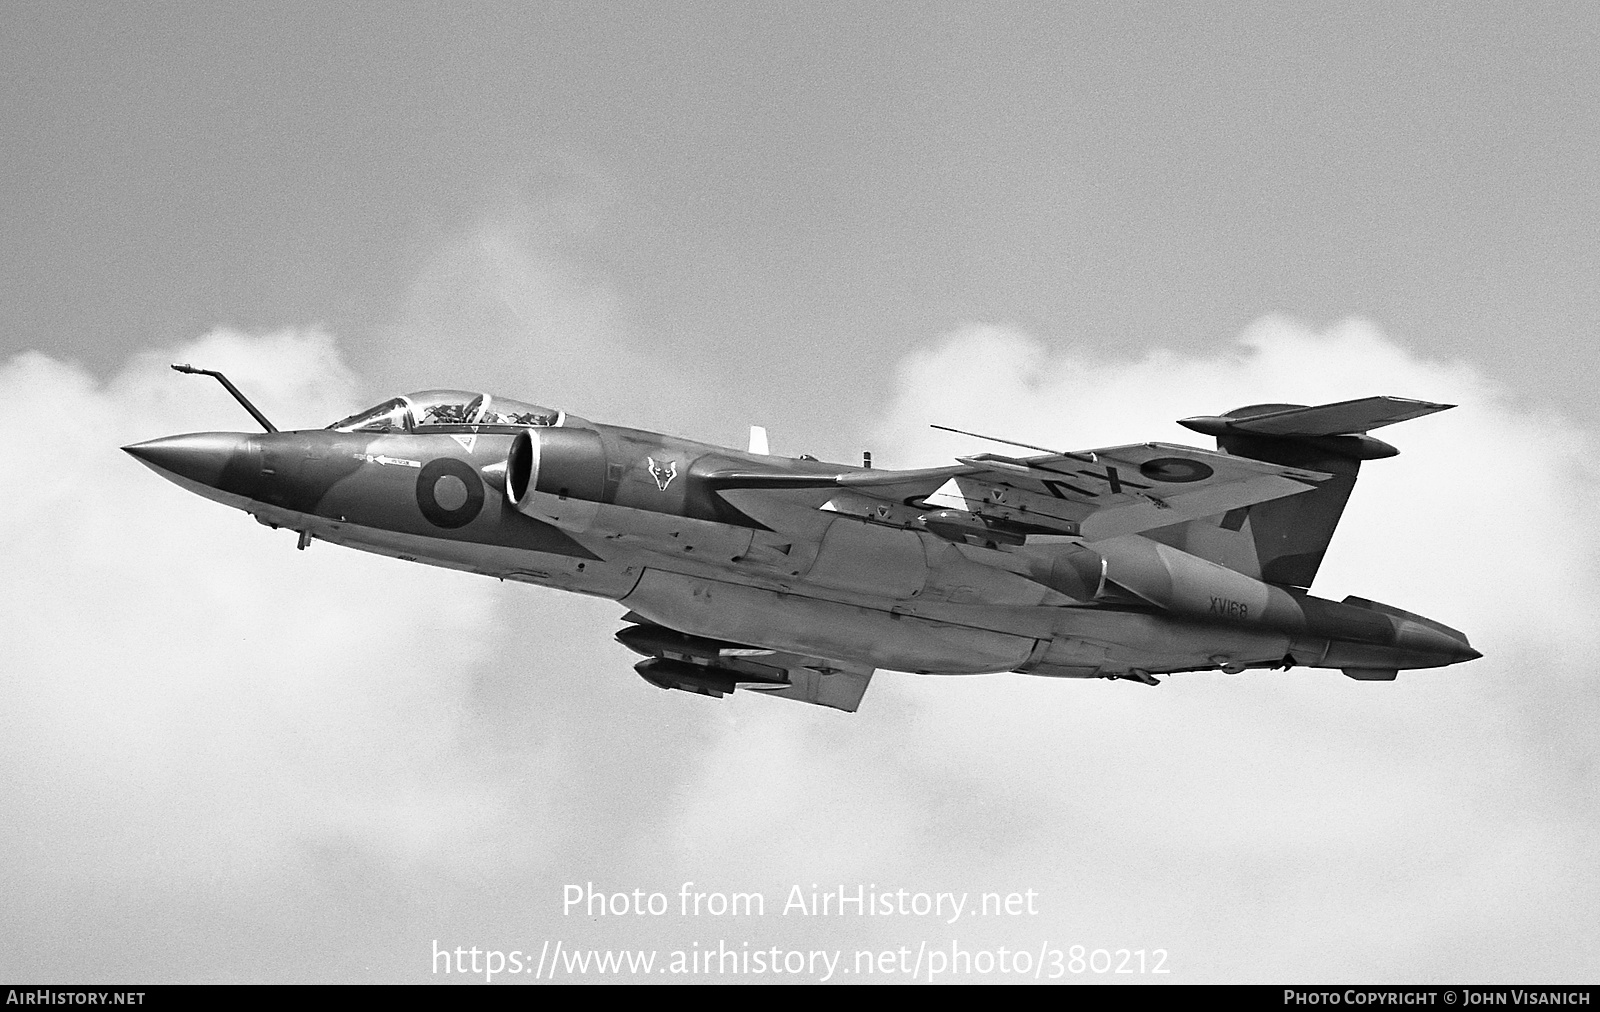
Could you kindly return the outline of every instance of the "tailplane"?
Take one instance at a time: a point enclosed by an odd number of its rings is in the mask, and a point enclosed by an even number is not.
[[[1219,450],[1230,454],[1277,464],[1330,473],[1334,476],[1310,491],[1262,503],[1224,515],[1217,524],[1222,531],[1248,532],[1253,542],[1260,578],[1270,583],[1307,589],[1314,579],[1356,480],[1361,461],[1396,456],[1398,449],[1366,434],[1372,429],[1444,410],[1451,405],[1391,397],[1371,397],[1316,406],[1265,404],[1242,407],[1221,415],[1182,419],[1178,424],[1216,437]]]

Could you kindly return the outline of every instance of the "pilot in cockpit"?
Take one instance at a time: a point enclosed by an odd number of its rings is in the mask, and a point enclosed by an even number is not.
[[[347,432],[404,432],[462,426],[481,432],[485,427],[544,427],[562,425],[563,413],[554,409],[479,393],[455,390],[427,390],[394,398],[327,426],[331,430]]]

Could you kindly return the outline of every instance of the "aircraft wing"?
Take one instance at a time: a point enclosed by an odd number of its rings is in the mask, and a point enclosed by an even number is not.
[[[963,510],[1008,523],[1052,528],[1093,542],[1191,520],[1306,491],[1331,476],[1326,473],[1282,466],[1173,444],[1143,443],[1082,452],[1015,458],[992,454],[959,458],[970,470],[955,474],[925,499],[931,505]]]
[[[1305,491],[1330,478],[1330,474],[1173,444],[1143,443],[1064,454],[1048,454],[1019,458],[990,453],[959,458],[959,465],[911,471],[859,470],[837,474],[720,472],[709,476],[724,496],[750,515],[760,515],[762,490],[817,508],[838,508],[841,501],[829,498],[841,488],[882,503],[880,509],[861,511],[866,518],[892,523],[934,510],[957,510],[1021,535],[1064,535],[1094,542],[1218,514]]]

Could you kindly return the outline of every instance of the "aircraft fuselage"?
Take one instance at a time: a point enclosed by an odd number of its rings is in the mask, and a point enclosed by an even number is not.
[[[937,674],[1019,671],[1055,676],[1150,678],[1151,672],[1303,665],[1344,668],[1355,677],[1389,678],[1396,669],[1438,666],[1477,656],[1457,633],[1395,609],[1328,601],[1254,578],[1137,534],[1086,544],[1019,537],[1016,544],[936,532],[926,503],[870,501],[832,492],[823,506],[805,499],[807,474],[823,479],[864,469],[806,459],[777,458],[575,419],[560,427],[435,426],[435,431],[201,433],[155,440],[127,448],[139,460],[190,490],[312,539],[424,563],[616,600],[644,619],[693,637],[832,658],[868,667]]]

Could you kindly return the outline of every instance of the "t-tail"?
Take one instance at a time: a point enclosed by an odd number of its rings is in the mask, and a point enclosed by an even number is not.
[[[1216,437],[1218,448],[1229,454],[1284,465],[1330,473],[1334,476],[1310,491],[1232,511],[1217,522],[1219,530],[1250,534],[1261,579],[1269,583],[1301,589],[1310,588],[1356,481],[1362,461],[1396,456],[1398,449],[1367,434],[1370,430],[1447,409],[1454,405],[1378,396],[1314,406],[1264,404],[1242,407],[1221,415],[1184,418],[1178,424]]]

